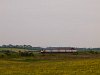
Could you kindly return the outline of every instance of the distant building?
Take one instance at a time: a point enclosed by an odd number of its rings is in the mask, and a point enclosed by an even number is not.
[[[70,53],[77,52],[77,50],[75,48],[71,47],[48,47],[46,48],[42,50],[41,49],[41,53]]]

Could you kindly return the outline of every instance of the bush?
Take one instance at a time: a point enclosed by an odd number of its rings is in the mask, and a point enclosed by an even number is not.
[[[79,52],[74,52],[73,55],[79,55]]]
[[[19,55],[22,56],[33,56],[35,55],[31,52],[26,51],[24,52],[19,51]]]
[[[94,51],[89,51],[89,53],[94,54],[98,54],[100,52]]]
[[[7,55],[3,53],[0,53],[0,58],[8,57],[7,56]]]

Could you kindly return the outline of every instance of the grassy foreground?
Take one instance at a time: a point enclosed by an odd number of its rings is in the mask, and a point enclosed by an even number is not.
[[[60,56],[46,55],[44,56],[28,57],[12,58],[6,59],[8,58],[1,58],[0,61],[0,75],[100,75],[100,61],[99,56],[97,59],[97,56],[93,57],[95,56],[91,57],[91,56],[84,57],[76,55],[72,56],[74,55],[70,56]]]

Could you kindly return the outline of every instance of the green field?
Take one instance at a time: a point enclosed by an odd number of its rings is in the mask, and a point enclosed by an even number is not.
[[[12,48],[0,48],[0,50],[9,50],[17,52],[20,51],[24,51],[28,49],[24,49]]]
[[[100,55],[78,55],[62,54],[48,54],[44,55],[40,54],[41,55],[37,55],[33,57],[28,57],[12,58],[0,58],[0,75],[100,75]]]

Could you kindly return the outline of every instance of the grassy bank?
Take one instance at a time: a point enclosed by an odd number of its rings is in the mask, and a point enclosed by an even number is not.
[[[55,55],[55,54],[50,55],[52,54],[49,54],[45,55],[37,55],[33,57],[27,57],[11,58],[1,58],[0,61],[0,75],[100,75],[100,55],[73,55],[59,54]]]

